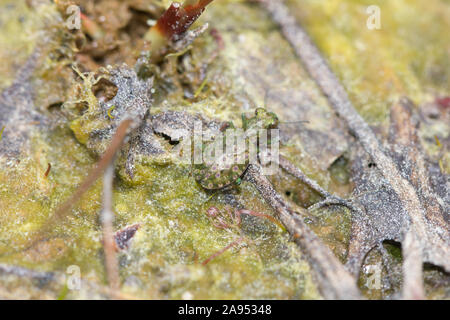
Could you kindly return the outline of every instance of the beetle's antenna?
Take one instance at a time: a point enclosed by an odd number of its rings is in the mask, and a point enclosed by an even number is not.
[[[298,124],[305,123],[309,123],[309,121],[307,120],[300,121],[300,120],[298,121],[285,121],[278,123],[281,124]]]

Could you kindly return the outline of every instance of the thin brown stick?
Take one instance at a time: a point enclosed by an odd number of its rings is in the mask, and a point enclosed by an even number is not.
[[[47,178],[50,172],[51,168],[51,164],[49,163],[48,162],[48,166],[44,174],[44,178]]]
[[[320,194],[325,199],[307,208],[309,211],[318,209],[323,207],[330,206],[342,206],[347,208],[358,214],[361,214],[361,210],[353,204],[351,200],[344,199],[338,196],[334,195],[330,193],[324,189],[315,181],[307,176],[301,169],[297,167],[288,160],[282,156],[279,156],[278,162],[281,168],[285,170],[288,173],[301,181],[313,190]]]
[[[52,217],[48,219],[48,223],[41,229],[41,233],[43,233],[49,229],[55,222],[60,220],[64,215],[81,197],[93,184],[98,179],[105,169],[112,161],[116,153],[121,146],[127,134],[127,130],[133,121],[130,119],[126,119],[120,123],[112,139],[111,143],[97,164],[96,167],[91,170],[87,177],[71,196],[56,210]]]
[[[111,292],[115,292],[119,290],[120,285],[118,267],[115,246],[115,241],[113,227],[114,216],[112,203],[113,193],[114,165],[113,160],[105,171],[103,185],[103,204],[100,216],[103,234],[103,245],[105,257],[105,264],[108,282]]]
[[[227,246],[220,250],[216,252],[209,257],[200,264],[205,265],[207,264],[212,260],[234,246],[238,245],[238,244],[244,240],[242,237],[238,239],[227,245]]]
[[[279,222],[278,220],[273,217],[269,215],[253,211],[245,209],[241,209],[236,211],[236,214],[240,216],[241,214],[245,214],[253,216],[258,217],[266,218],[267,219],[278,226],[283,230],[285,231],[285,229],[284,225]],[[240,222],[240,218],[239,216],[239,220]]]
[[[63,217],[64,213],[70,209],[92,185],[100,176],[105,169],[103,191],[103,206],[101,214],[101,219],[103,235],[103,242],[105,257],[105,264],[108,281],[112,297],[118,297],[117,293],[120,285],[117,261],[115,249],[115,244],[113,226],[113,221],[114,217],[112,209],[112,189],[114,174],[114,164],[115,155],[122,145],[126,137],[128,129],[133,121],[129,118],[120,123],[113,137],[109,146],[99,161],[94,169],[92,169],[88,176],[77,189],[74,194],[57,209],[50,223],[45,226],[41,233],[45,232],[53,222]]]
[[[81,197],[92,185],[100,176],[105,168],[112,162],[116,153],[120,148],[126,137],[128,129],[133,122],[131,119],[126,119],[121,122],[116,131],[109,146],[101,158],[97,163],[96,167],[91,170],[87,177],[71,196],[56,210],[54,214],[49,217],[47,221],[34,237],[34,241],[29,245],[30,247],[47,236],[47,234],[55,224],[59,223],[66,213]]]

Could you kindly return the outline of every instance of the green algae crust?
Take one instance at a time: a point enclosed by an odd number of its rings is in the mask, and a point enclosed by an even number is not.
[[[118,166],[114,190],[115,230],[138,223],[140,227],[128,251],[118,253],[123,292],[141,298],[190,299],[321,299],[308,263],[286,233],[266,220],[253,217],[244,219],[240,230],[221,230],[212,225],[205,212],[212,205],[225,213],[230,195],[209,192],[201,188],[192,176],[190,166],[180,164],[170,158],[156,159],[144,157],[137,159],[135,178],[129,181],[122,166]],[[190,58],[182,71],[189,81],[176,74],[179,57],[171,56],[155,85],[155,100],[151,113],[183,109],[192,114],[200,113],[210,118],[240,123],[240,114],[265,105],[286,121],[299,110],[304,111],[296,120],[309,120],[305,127],[313,132],[335,127],[327,102],[301,65],[286,40],[260,7],[241,1],[218,1],[209,7],[200,22],[207,22],[219,31],[226,45],[215,60],[208,64],[205,78],[200,77],[198,71],[216,44],[211,36],[206,34],[195,41],[187,54]],[[449,95],[449,39],[445,31],[450,25],[449,6],[442,1],[432,0],[425,4],[403,1],[379,1],[382,12],[382,31],[365,30],[367,0],[299,1],[289,0],[288,4],[299,21],[304,25],[339,76],[359,111],[370,124],[381,125],[387,121],[389,107],[400,95],[408,95],[419,105],[431,100],[435,95]],[[89,133],[104,124],[95,117],[97,104],[91,101],[88,112],[75,120],[61,118],[58,127],[33,136],[30,150],[24,152],[18,162],[3,161],[0,170],[0,263],[21,266],[35,270],[65,273],[68,266],[79,265],[83,279],[102,285],[106,283],[98,215],[101,205],[101,181],[97,182],[75,206],[65,220],[55,227],[44,241],[30,245],[35,234],[59,204],[67,198],[84,179],[97,160],[85,147]],[[340,128],[327,136],[334,147],[322,155],[298,135],[291,136],[281,152],[331,192],[347,197],[351,189],[346,164],[339,162],[347,148]],[[24,30],[44,28],[38,15],[55,10],[42,6],[37,16],[18,23],[21,15],[32,16],[24,1],[17,1],[3,21],[0,39],[6,45],[0,49],[2,63],[0,89],[12,84],[17,66],[23,63],[36,46]],[[350,227],[349,213],[342,210],[326,210],[312,214],[308,221],[313,229],[341,260],[345,259]],[[270,178],[277,189],[296,205],[305,207],[319,200],[319,196],[284,173]],[[229,193],[246,208],[268,214],[274,214],[251,184],[244,182]],[[42,111],[55,102],[70,102],[78,98],[66,86],[58,87],[53,80],[52,99],[45,99],[46,91],[39,91],[35,106]],[[241,245],[231,249],[204,266],[200,263],[239,237],[245,238]],[[79,298],[77,291],[64,294],[63,286],[49,288],[45,298]],[[365,292],[371,298],[381,298],[381,292]],[[162,137],[158,137],[169,154],[171,147]],[[56,75],[67,75],[66,82],[72,83],[73,74],[64,72]],[[17,284],[20,289],[34,286],[24,281]],[[33,80],[36,86],[40,85],[41,70]],[[52,166],[48,178],[43,176],[49,162]],[[448,126],[438,134],[448,136]],[[445,292],[432,293],[432,297],[441,297]],[[187,99],[186,91],[197,97]],[[47,59],[52,69],[56,61]],[[303,101],[308,101],[299,109],[294,109]],[[11,2],[3,1],[0,6],[5,7]],[[291,101],[281,98],[295,96]]]

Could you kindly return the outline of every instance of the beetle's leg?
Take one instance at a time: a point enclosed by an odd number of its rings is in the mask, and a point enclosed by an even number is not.
[[[273,216],[257,212],[245,209],[242,209],[237,211],[240,217],[241,214],[246,214],[257,217],[265,218],[277,225],[282,229],[284,230],[285,229],[283,225],[276,219]]]
[[[216,217],[218,214],[219,213],[219,209],[216,207],[213,206],[209,208],[208,209],[206,214],[210,217]]]
[[[240,227],[241,223],[241,215],[240,210],[235,210],[234,213],[234,217],[232,216],[233,221],[236,226]],[[231,216],[231,211],[230,214]]]
[[[240,238],[234,241],[228,245],[224,248],[216,252],[212,255],[202,262],[202,265],[206,265],[208,263],[213,259],[222,254],[227,250],[234,246],[236,246],[245,240],[244,239],[243,237]]]
[[[213,206],[209,208],[206,213],[208,217],[211,222],[216,228],[223,229],[228,229],[231,227],[219,216],[220,212],[219,209],[216,207]]]
[[[339,197],[330,193],[326,190],[321,187],[317,182],[307,176],[301,169],[296,167],[289,161],[283,157],[279,156],[279,163],[280,167],[293,176],[300,180],[310,188],[320,194],[320,196],[324,198],[323,200],[307,208],[309,211],[321,208],[328,206],[342,206],[347,208],[356,213],[361,213],[361,209],[350,200]]]

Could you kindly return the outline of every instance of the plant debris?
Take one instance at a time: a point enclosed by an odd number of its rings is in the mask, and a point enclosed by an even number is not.
[[[103,0],[7,1],[1,5],[0,60],[0,246],[0,298],[75,299],[398,299],[444,299],[449,297],[449,160],[450,130],[448,49],[443,32],[450,27],[447,6],[440,1],[405,3],[380,2],[384,32],[364,28],[366,2],[338,0],[332,2],[264,0],[255,1],[169,0]],[[265,158],[249,166],[238,182],[219,190],[206,190],[195,179],[196,171],[184,156],[197,125],[203,127],[204,144],[214,140],[232,125],[245,127],[241,116],[260,108],[276,113],[280,121],[280,169],[270,176],[260,175]],[[72,275],[79,275],[81,290],[70,290]],[[67,22],[80,17],[80,28],[71,28]],[[377,286],[372,285],[374,267],[378,271]]]

